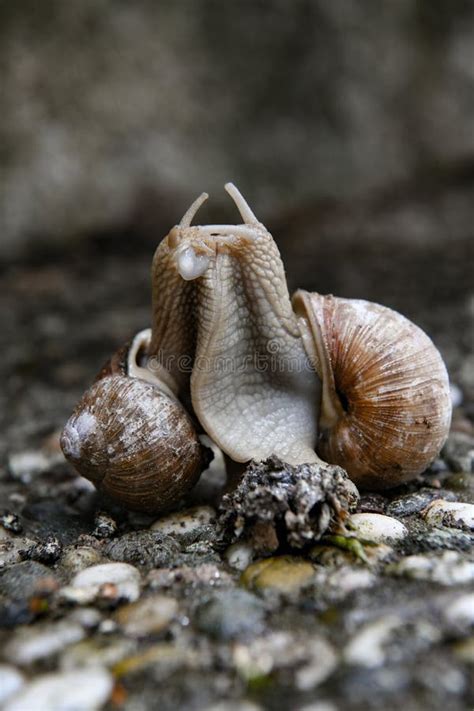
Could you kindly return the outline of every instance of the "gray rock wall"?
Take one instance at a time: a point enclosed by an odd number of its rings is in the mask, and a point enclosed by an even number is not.
[[[41,2],[1,3],[0,8],[0,74],[2,78],[0,124],[0,253],[16,254],[33,241],[56,240],[130,224],[141,210],[171,212],[206,188],[218,204],[224,200],[222,184],[232,178],[247,195],[265,220],[314,200],[350,201],[385,191],[417,176],[447,171],[474,158],[474,4],[444,0],[400,0],[390,3],[348,0],[273,0],[269,2],[170,1],[52,0]]]

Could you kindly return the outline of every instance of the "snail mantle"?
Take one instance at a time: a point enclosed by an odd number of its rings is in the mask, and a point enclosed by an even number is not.
[[[114,354],[77,406],[61,434],[62,451],[80,474],[90,479],[99,490],[130,509],[156,513],[172,509],[194,485],[209,462],[209,452],[199,438],[204,433],[222,450],[230,463],[278,462],[293,472],[307,471],[306,465],[341,477],[341,466],[357,486],[372,489],[390,488],[417,476],[433,461],[447,438],[451,417],[451,404],[447,372],[441,356],[427,334],[400,314],[379,304],[300,291],[290,298],[281,256],[275,242],[233,184],[224,186],[241,214],[241,225],[192,225],[193,217],[208,196],[204,192],[157,247],[152,266],[152,326]]]

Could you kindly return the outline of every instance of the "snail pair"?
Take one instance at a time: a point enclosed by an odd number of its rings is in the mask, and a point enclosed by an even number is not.
[[[130,345],[117,352],[82,399],[62,432],[61,445],[66,456],[81,474],[92,480],[98,489],[130,508],[155,513],[171,508],[195,483],[209,460],[198,435],[205,434],[234,462],[262,461],[273,455],[292,465],[324,461],[342,466],[358,487],[385,489],[415,477],[433,461],[447,437],[452,413],[447,371],[437,348],[423,331],[394,310],[370,302],[326,296],[299,290],[290,299],[283,265],[276,243],[232,183],[225,186],[244,220],[240,225],[191,225],[196,212],[208,196],[203,193],[159,245],[152,266],[152,329],[138,334]]]

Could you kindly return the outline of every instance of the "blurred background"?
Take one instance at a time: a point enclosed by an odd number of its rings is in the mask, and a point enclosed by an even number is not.
[[[399,0],[393,3],[348,0],[192,1],[55,0],[0,2],[0,249],[2,288],[0,298],[2,366],[0,453],[21,449],[60,427],[75,401],[110,352],[133,333],[149,324],[149,269],[154,248],[201,190],[212,196],[200,213],[200,222],[237,221],[237,215],[223,189],[224,181],[234,181],[275,237],[283,253],[291,286],[380,301],[403,312],[428,331],[443,353],[463,404],[463,427],[470,428],[474,387],[473,328],[474,134],[474,4],[465,0]]]

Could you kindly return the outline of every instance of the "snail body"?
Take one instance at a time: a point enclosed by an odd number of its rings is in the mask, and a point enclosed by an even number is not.
[[[204,192],[158,246],[152,265],[152,330],[136,337],[122,364],[124,354],[118,353],[84,397],[63,432],[62,445],[66,455],[81,473],[94,481],[98,487],[131,508],[159,511],[171,507],[195,482],[207,463],[192,418],[233,462],[263,461],[273,455],[292,465],[326,462],[344,467],[355,484],[376,489],[391,487],[416,476],[430,464],[447,438],[451,414],[448,378],[442,358],[427,334],[396,312],[377,304],[299,291],[290,299],[282,259],[273,238],[258,220],[234,185],[228,184],[227,188],[244,221],[238,225],[191,225],[193,217],[207,197]],[[104,414],[96,428],[91,418],[98,418]],[[123,412],[117,405],[123,396]]]
[[[287,287],[283,263],[273,238],[256,218],[234,186],[227,185],[227,189],[235,201],[245,222],[240,225],[190,226],[190,219],[206,197],[201,195],[182,220],[159,245],[152,267],[153,301],[153,326],[149,352],[154,363],[172,374],[180,398],[191,403],[194,413],[208,435],[234,461],[264,460],[273,454],[292,464],[318,460],[314,449],[320,393],[320,383],[308,361]],[[180,370],[179,365],[185,358],[193,367]]]

